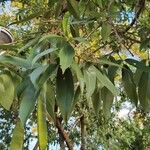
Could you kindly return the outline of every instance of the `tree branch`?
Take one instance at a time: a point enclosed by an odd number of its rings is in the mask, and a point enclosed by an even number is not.
[[[145,5],[145,0],[139,0],[138,7],[139,5],[139,8],[136,14],[135,15],[135,16],[131,23],[125,30],[126,31],[121,32],[124,34],[125,33],[132,28],[132,27],[135,23],[139,17]]]
[[[55,124],[58,130],[59,135],[63,138],[66,143],[69,150],[73,150],[73,144],[68,135],[65,131],[61,125],[60,118],[58,117],[56,117],[56,121]]]

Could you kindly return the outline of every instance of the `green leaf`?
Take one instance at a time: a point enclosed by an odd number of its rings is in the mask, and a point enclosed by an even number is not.
[[[46,81],[55,73],[55,70],[56,72],[58,67],[57,64],[50,64],[45,71],[44,73],[43,71],[43,75],[42,73],[38,80],[38,87],[41,88]]]
[[[0,75],[0,103],[5,109],[9,110],[13,102],[15,94],[15,89],[12,79],[9,75],[5,74],[1,74],[3,75]]]
[[[111,33],[111,25],[109,25],[109,24],[104,22],[102,25],[101,33],[102,39],[104,42],[108,41],[108,39]]]
[[[24,135],[24,129],[20,121],[18,121],[15,128],[13,132],[13,135],[10,146],[10,150],[22,150],[23,149]]]
[[[144,72],[143,72],[140,79],[138,87],[138,92],[140,104],[143,108],[145,111],[149,111],[150,109],[150,73]]]
[[[68,9],[71,14],[77,19],[81,18],[78,16],[80,16],[79,11],[78,4],[76,0],[67,0]]]
[[[89,69],[84,70],[84,76],[86,87],[87,94],[86,92],[86,94],[87,98],[91,97],[91,96],[95,90],[96,84],[96,75],[95,71],[91,70],[93,69],[87,68]]]
[[[33,70],[33,71],[29,76],[32,83],[37,90],[38,87],[38,81],[40,80],[38,80],[40,77],[45,71],[48,67],[48,65],[43,65],[45,66],[41,66]]]
[[[70,68],[71,63],[72,65],[74,54],[75,54],[74,50],[72,46],[68,44],[66,44],[60,51],[59,53],[60,63],[63,73],[69,66]]]
[[[81,86],[78,86],[75,92],[74,98],[72,106],[72,110],[73,110],[78,101],[79,101],[81,92],[80,87]]]
[[[104,86],[101,90],[101,98],[103,102],[103,111],[105,118],[109,118],[110,117],[111,109],[113,102],[114,97],[112,93],[105,87]]]
[[[11,44],[0,44],[0,50],[11,50],[16,51],[18,47],[17,45],[14,45],[14,43],[9,43]]]
[[[56,50],[56,49],[51,48],[49,49],[48,49],[35,56],[32,61],[32,66],[34,64],[40,59],[44,56]]]
[[[66,12],[63,18],[62,25],[64,34],[68,37],[69,24],[69,20],[70,14],[69,12]]]
[[[101,59],[100,61],[99,59],[99,64],[105,64],[116,67],[121,68],[122,68],[122,65],[119,64],[114,62],[108,61],[110,60]]]
[[[19,53],[23,52],[28,49],[32,46],[35,46],[33,45],[37,44],[38,40],[39,42],[40,36],[37,36],[37,37],[31,40],[21,48],[18,52]]]
[[[5,62],[7,64],[11,64],[16,66],[19,67],[26,68],[27,69],[31,68],[31,62],[28,60],[13,56],[5,56],[1,55],[0,58],[0,63],[3,63],[5,66]]]
[[[136,85],[137,86],[138,86],[141,76],[143,72],[142,70],[138,69],[136,69],[136,73],[135,71],[133,78],[134,82]]]
[[[46,35],[41,38],[37,44],[37,46],[40,45],[38,46],[42,45],[40,44],[44,42],[44,44],[46,40],[48,42],[46,43],[51,43],[52,45],[52,46],[56,47],[61,48],[67,43],[64,37],[56,35],[50,34],[48,35]]]
[[[99,113],[99,112],[101,104],[101,90],[95,90],[92,96],[92,102],[95,113],[97,116]]]
[[[39,92],[36,91],[31,81],[29,79],[28,84],[28,85],[23,92],[21,96],[21,102],[19,110],[19,115],[22,123],[24,126],[29,116],[33,110],[35,106],[36,100],[38,96]]]
[[[140,61],[132,59],[126,59],[125,61],[129,64],[137,68],[142,71],[148,72],[149,74],[150,71],[150,67],[146,66],[144,62],[145,61]]]
[[[79,66],[79,64],[77,64],[74,60],[71,66],[72,68],[75,72],[78,80],[80,84],[81,93],[83,94],[84,88],[84,77],[81,70]]]
[[[72,74],[70,70],[71,69],[66,69],[65,73],[63,74],[62,75],[62,71],[59,67],[57,74],[56,85],[56,97],[57,103],[59,107],[65,122],[67,122],[68,119],[72,110],[71,108],[72,108],[74,97],[74,87]]]
[[[54,122],[55,118],[55,114],[54,111],[55,101],[56,97],[55,99],[55,91],[53,86],[52,83],[48,82],[47,81],[46,88],[46,107],[47,111],[53,120]]]
[[[145,50],[149,48],[150,48],[150,38],[147,38],[142,41],[140,46],[140,50]]]
[[[124,65],[124,68],[122,70],[122,80],[125,91],[130,100],[132,100],[137,107],[138,99],[136,90],[136,86],[133,79],[133,74],[131,70],[130,70],[128,66]]]
[[[40,16],[43,12],[43,10],[38,12],[37,12],[25,17],[25,18],[22,19],[18,21],[14,22],[13,21],[10,25],[9,23],[9,26],[16,24],[22,23],[25,22],[30,21],[35,18]]]
[[[101,71],[100,71],[94,66],[89,67],[91,68],[91,70],[95,71],[98,81],[102,84],[101,85],[105,86],[105,87],[109,89],[107,90],[110,90],[114,96],[117,96],[119,93],[115,86],[113,84],[108,78],[106,75],[101,73]]]
[[[41,93],[38,100],[37,109],[37,118],[38,124],[37,122],[38,126],[38,134],[39,146],[40,150],[46,150],[47,142],[47,130],[46,115],[46,100],[45,93],[41,92]]]

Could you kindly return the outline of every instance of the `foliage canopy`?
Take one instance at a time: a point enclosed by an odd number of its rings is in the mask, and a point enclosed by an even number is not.
[[[150,130],[146,124],[149,120],[150,100],[150,59],[149,55],[150,41],[150,26],[149,22],[150,18],[149,12],[150,6],[150,0],[51,0],[17,0],[11,1],[11,13],[4,12],[0,14],[1,26],[7,27],[14,35],[14,42],[9,44],[1,43],[0,48],[1,52],[0,59],[0,103],[3,108],[10,111],[15,119],[12,121],[15,126],[10,146],[10,150],[23,149],[24,132],[26,131],[28,121],[33,125],[37,124],[38,142],[35,147],[39,146],[40,150],[45,150],[49,143],[57,138],[62,149],[66,147],[71,150],[74,148],[74,144],[81,146],[81,149],[97,149],[103,145],[107,149],[119,149],[121,148],[134,149],[135,143],[147,137],[146,130]],[[113,115],[117,112],[117,108],[120,103],[126,101],[130,102],[133,108],[135,108],[135,113],[129,123],[123,121],[122,131],[128,128],[134,131],[133,135],[126,133],[126,140],[123,136],[122,141],[118,139],[120,131],[116,132],[111,129],[118,129]],[[140,122],[136,123],[137,114],[141,116],[144,128],[137,130]],[[145,143],[139,149],[149,149],[150,145]],[[4,0],[1,5],[8,7]],[[82,132],[77,131],[79,126]],[[94,141],[93,145],[87,144]],[[49,135],[51,129],[54,132]],[[104,139],[99,139],[101,135]],[[72,127],[68,126],[74,124]],[[91,133],[93,133],[94,139]]]

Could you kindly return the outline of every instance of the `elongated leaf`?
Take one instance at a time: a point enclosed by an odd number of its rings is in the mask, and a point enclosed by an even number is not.
[[[71,69],[67,69],[64,74],[62,74],[62,70],[59,68],[58,70],[56,84],[56,97],[57,103],[59,107],[65,122],[67,122],[67,121],[72,110],[71,110],[74,98],[74,87],[72,74],[70,70]]]
[[[31,64],[29,60],[26,60],[18,57],[10,56],[5,56],[1,55],[0,58],[0,63],[6,64],[4,63],[9,64],[10,64],[24,68],[28,69],[31,68]]]
[[[14,43],[9,43],[11,44],[2,44],[4,45],[0,44],[0,50],[11,50],[16,51],[17,49],[17,45],[14,45]]]
[[[84,77],[81,70],[79,66],[76,62],[73,62],[71,66],[72,68],[75,72],[78,80],[80,84],[81,93],[83,94],[84,86]]]
[[[146,66],[144,62],[145,61],[140,61],[133,59],[126,59],[125,61],[129,64],[141,70],[141,71],[150,72],[150,67]]]
[[[95,90],[92,96],[92,102],[95,113],[97,116],[99,114],[100,106],[102,105],[101,102],[101,90]]]
[[[37,46],[39,45],[40,46],[42,42],[47,41],[47,42],[53,44],[51,45],[56,47],[58,46],[58,48],[60,48],[64,46],[66,42],[65,38],[61,36],[50,34],[51,35],[46,35],[41,38],[38,43]]]
[[[103,23],[102,26],[101,33],[102,39],[105,43],[107,41],[111,33],[111,26],[107,23]]]
[[[35,56],[32,61],[32,64],[34,64],[40,59],[44,56],[56,50],[56,49],[51,48],[49,49],[48,49]]]
[[[46,115],[46,100],[45,93],[41,92],[41,93],[38,100],[37,111],[38,128],[38,134],[39,146],[40,150],[45,150],[47,145],[47,130]]]
[[[29,21],[39,16],[44,12],[40,11],[38,12],[37,12],[26,17],[18,21],[14,22],[13,21],[10,25],[9,23],[9,26],[12,25],[21,23]]]
[[[66,12],[63,18],[62,25],[64,34],[67,36],[68,36],[69,25],[69,21],[70,13],[68,12]]]
[[[103,59],[105,60],[101,59],[99,62],[99,64],[107,64],[108,65],[117,67],[122,68],[122,65],[118,64],[114,62],[108,61],[110,60],[107,60]]]
[[[28,77],[26,77],[26,79],[25,77],[19,85],[18,85],[16,90],[18,99],[19,99],[21,95],[28,85],[29,83],[30,85],[30,81]]]
[[[15,94],[15,89],[12,79],[9,75],[5,74],[1,74],[3,75],[0,75],[0,103],[5,109],[9,110],[13,102]]]
[[[86,92],[87,98],[91,97],[91,96],[95,90],[96,84],[96,74],[94,70],[93,72],[93,70],[89,68],[90,69],[84,70],[84,76],[86,87],[86,89],[87,93]]]
[[[36,91],[31,81],[30,82],[29,80],[28,85],[23,92],[21,96],[21,102],[19,111],[19,115],[22,123],[24,126],[29,116],[33,110],[35,105],[36,101],[37,98],[39,93],[37,92]]]
[[[40,77],[45,71],[48,67],[48,65],[43,65],[45,66],[41,66],[33,70],[33,72],[29,75],[30,77],[30,79],[35,88],[38,88],[38,81],[40,80],[38,80]]]
[[[54,122],[55,118],[55,114],[54,111],[55,101],[56,97],[55,99],[55,91],[53,86],[52,83],[48,82],[47,81],[46,88],[46,107],[47,111],[53,120]]]
[[[134,79],[134,83],[136,84],[137,87],[138,85],[143,72],[141,69],[136,69],[136,73],[135,71],[133,78]]]
[[[15,128],[13,132],[13,136],[11,141],[10,150],[22,150],[23,148],[24,134],[24,129],[20,121],[18,121]]]
[[[103,112],[105,117],[108,118],[110,117],[111,109],[113,102],[114,97],[112,93],[105,87],[103,87],[101,91],[101,98],[103,102]]]
[[[97,78],[101,84],[102,85],[109,89],[115,97],[116,96],[117,96],[119,92],[118,91],[111,81],[109,80],[107,76],[101,73],[95,66],[91,66],[91,68],[90,66],[91,70],[93,70],[93,73],[95,71]]]
[[[138,88],[138,92],[140,104],[143,108],[145,111],[149,111],[150,109],[150,73],[144,72],[143,72],[139,82]]]
[[[80,99],[81,89],[80,91],[80,86],[78,86],[75,92],[74,98],[72,106],[72,110],[73,110],[75,106]]]
[[[76,0],[67,0],[68,9],[71,14],[76,18],[79,19],[79,13],[78,4]]]
[[[132,100],[137,107],[138,99],[136,90],[136,86],[133,79],[133,74],[131,70],[130,70],[128,66],[124,66],[124,68],[122,70],[122,79],[124,88],[126,93],[130,100]]]
[[[70,67],[71,63],[72,65],[74,54],[75,54],[74,50],[71,45],[67,44],[60,50],[59,54],[60,62],[61,67],[63,72],[69,67]]]
[[[38,87],[41,88],[46,81],[55,73],[56,70],[57,72],[57,68],[58,68],[56,64],[50,64],[45,71],[46,72],[42,72],[44,73],[40,75],[42,76],[39,77],[38,83]]]
[[[20,53],[26,50],[32,46],[34,46],[38,41],[40,37],[41,36],[37,36],[37,37],[31,40],[18,51],[18,53]]]

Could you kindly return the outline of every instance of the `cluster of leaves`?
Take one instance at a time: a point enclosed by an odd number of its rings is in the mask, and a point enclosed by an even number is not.
[[[11,142],[10,149],[22,149],[24,137],[24,130],[27,120],[34,110],[37,112],[37,121],[39,146],[41,150],[46,149],[48,136],[47,123],[47,119],[51,122],[58,128],[58,132],[62,135],[65,142],[69,149],[73,147],[68,141],[68,137],[64,136],[61,125],[67,122],[74,111],[80,116],[87,112],[89,107],[93,107],[96,114],[98,117],[101,109],[105,118],[109,119],[114,98],[118,99],[120,91],[125,91],[127,99],[130,99],[136,107],[140,107],[145,111],[149,111],[150,107],[149,80],[149,74],[150,70],[149,65],[149,57],[142,61],[126,57],[130,54],[134,55],[132,47],[135,43],[138,44],[140,54],[140,48],[146,52],[149,48],[149,29],[147,25],[140,15],[149,19],[148,10],[149,6],[149,2],[144,0],[139,0],[138,5],[133,1],[88,0],[84,0],[78,1],[74,0],[58,1],[43,0],[35,1],[37,0],[27,1],[21,0],[17,2],[19,5],[16,11],[15,21],[5,25],[11,27],[16,39],[16,43],[0,45],[0,48],[3,53],[0,57],[0,103],[5,109],[18,112],[18,116],[15,123],[16,125],[13,133],[13,137]],[[128,20],[130,13],[135,13],[132,18]],[[86,106],[81,102],[85,100]],[[93,39],[97,39],[93,45]],[[21,26],[22,30],[16,29]],[[12,0],[12,4],[16,2]],[[125,54],[125,60],[123,57]]]

